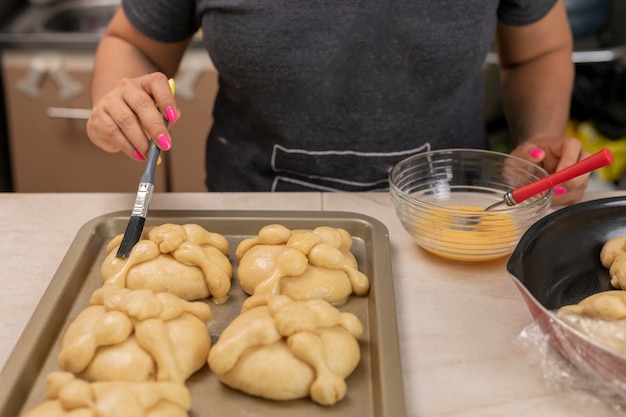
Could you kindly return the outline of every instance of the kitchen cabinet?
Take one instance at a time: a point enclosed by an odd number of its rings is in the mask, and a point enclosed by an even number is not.
[[[121,153],[111,154],[101,150],[91,143],[86,134],[86,120],[91,106],[89,91],[93,67],[93,51],[37,50],[7,50],[2,52],[2,62],[13,187],[15,192],[135,192],[144,167],[142,163],[132,160]],[[192,50],[185,57],[177,78],[181,79],[179,103],[183,116],[172,128],[174,146],[171,151],[162,154],[163,163],[158,166],[155,176],[155,191],[204,191],[204,141],[211,124],[212,103],[217,90],[217,74],[205,52]]]
[[[112,154],[104,152],[91,143],[86,134],[86,120],[90,106],[89,89],[93,65],[93,53],[71,53],[52,50],[51,51],[7,51],[3,52],[2,60],[13,189],[18,192],[66,192],[135,191],[144,166],[122,154]],[[161,191],[166,190],[166,179],[163,174],[167,164],[162,164],[156,171],[155,189]],[[61,113],[54,116],[49,113],[55,110]],[[62,114],[71,111],[75,114]]]

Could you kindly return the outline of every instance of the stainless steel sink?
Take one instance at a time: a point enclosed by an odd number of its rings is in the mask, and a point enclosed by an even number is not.
[[[14,48],[58,47],[63,48],[93,48],[98,42],[106,26],[120,5],[120,0],[65,0],[46,6],[27,6],[19,13],[4,27],[0,27],[0,47]]]
[[[102,32],[118,8],[117,4],[86,5],[82,4],[72,5],[68,4],[63,7],[59,7],[51,13],[41,22],[43,31],[59,32],[82,33],[95,33]]]

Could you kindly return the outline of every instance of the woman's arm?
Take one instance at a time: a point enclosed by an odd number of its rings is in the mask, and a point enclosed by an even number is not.
[[[142,159],[146,155],[150,138],[154,138],[161,147],[166,150],[171,146],[171,140],[158,106],[173,123],[177,115],[175,100],[166,79],[174,75],[191,39],[176,43],[164,43],[155,41],[142,34],[130,22],[120,7],[105,31],[96,52],[91,92],[93,106],[91,116],[87,124],[88,136],[96,145],[109,152],[121,151],[134,159]]]
[[[527,26],[514,27],[500,24],[497,30],[496,43],[501,71],[501,84],[505,111],[514,143],[518,144],[529,139],[561,136],[564,132],[569,115],[574,74],[574,65],[572,60],[573,42],[563,0],[558,0],[550,12],[542,20]]]
[[[512,154],[534,162],[542,166],[549,172],[554,172],[569,166],[588,155],[582,148],[581,143],[577,139],[563,136],[569,118],[575,68],[572,58],[573,48],[573,40],[563,0],[558,0],[551,10],[544,18],[530,25],[517,27],[502,25],[498,26],[496,40],[501,72],[501,84],[504,109],[512,141],[516,146]],[[588,183],[588,174],[561,184],[561,189],[567,192],[563,195],[555,195],[554,204],[570,204],[580,201]]]

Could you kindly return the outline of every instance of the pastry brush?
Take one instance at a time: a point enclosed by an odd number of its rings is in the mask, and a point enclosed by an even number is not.
[[[121,242],[115,257],[122,258],[127,258],[135,245],[139,240],[143,231],[154,187],[155,170],[160,156],[160,150],[151,139],[145,169],[140,180],[131,215]],[[169,83],[173,94],[175,90],[174,79],[169,79]],[[165,125],[168,126],[168,120],[164,118]]]

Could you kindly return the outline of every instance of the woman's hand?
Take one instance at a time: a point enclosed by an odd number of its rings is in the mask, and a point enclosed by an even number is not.
[[[113,89],[99,100],[93,107],[90,118],[87,123],[87,134],[93,143],[107,152],[122,152],[134,159],[142,161],[146,158],[150,140],[153,139],[159,148],[165,151],[169,150],[173,144],[163,117],[171,123],[175,122],[179,116],[174,97],[165,74],[157,72],[135,78],[125,78],[119,81]],[[162,113],[158,109],[163,109]]]
[[[513,155],[535,163],[544,168],[549,173],[553,173],[567,167],[588,156],[589,153],[583,150],[580,141],[571,137],[559,137],[555,138],[535,139],[524,142],[515,148],[511,153]],[[554,187],[553,205],[567,205],[577,203],[581,200],[589,182],[589,174],[585,174]]]

